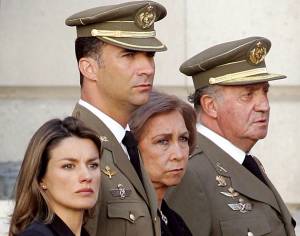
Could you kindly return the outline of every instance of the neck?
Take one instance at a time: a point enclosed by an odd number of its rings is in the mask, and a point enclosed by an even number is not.
[[[155,187],[156,194],[157,196],[158,207],[160,210],[162,202],[162,201],[166,192],[167,188],[168,187],[162,186],[164,187],[160,186],[159,187]]]
[[[63,212],[61,209],[61,211],[59,210],[55,211],[55,214],[59,216],[64,222],[71,230],[75,235],[76,236],[80,236],[83,222],[83,217],[84,211],[79,211],[69,210],[69,211],[64,209]]]
[[[233,144],[233,145],[242,150],[246,153],[248,153],[255,144],[258,141],[247,138],[243,138],[245,139],[238,138],[228,135],[226,135],[226,132],[221,129],[220,128],[215,120],[205,119],[206,118],[202,118],[198,121],[203,125],[216,133],[226,139]]]
[[[82,91],[81,95],[81,99],[89,103],[104,113],[112,118],[125,128],[130,118],[131,114],[134,109],[130,109],[125,105],[121,104],[117,104],[103,96],[97,95],[94,96],[95,93],[89,93]]]

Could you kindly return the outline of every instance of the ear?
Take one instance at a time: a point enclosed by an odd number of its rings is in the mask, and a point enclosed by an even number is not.
[[[46,184],[41,181],[39,184],[42,189],[45,190],[47,189],[47,186],[45,185]]]
[[[213,118],[217,118],[217,110],[218,104],[216,98],[210,95],[206,95],[208,94],[204,95],[200,98],[200,102],[203,112],[209,116]]]
[[[81,73],[86,79],[93,80],[93,81],[97,80],[97,72],[99,68],[99,66],[98,64],[93,58],[89,57],[84,57],[79,60],[79,69]]]

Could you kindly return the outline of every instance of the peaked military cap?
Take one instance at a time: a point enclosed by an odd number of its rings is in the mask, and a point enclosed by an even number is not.
[[[77,30],[77,37],[96,37],[105,42],[111,44],[124,48],[141,51],[163,51],[167,49],[165,45],[160,42],[156,37],[156,33],[154,29],[154,23],[165,17],[167,13],[165,7],[158,3],[151,1],[133,1],[120,4],[104,6],[94,8],[79,12],[67,18],[65,22],[67,26],[76,26]]]
[[[180,71],[186,75],[192,76],[195,88],[197,89],[216,84],[223,85],[238,85],[258,83],[266,81],[287,78],[284,75],[268,73],[266,67],[264,59],[271,47],[271,42],[267,38],[261,37],[250,37],[244,39],[228,42],[211,47],[201,52],[183,63],[180,68]]]

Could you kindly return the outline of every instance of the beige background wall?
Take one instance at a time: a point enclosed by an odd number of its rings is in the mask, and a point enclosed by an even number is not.
[[[270,95],[272,108],[269,135],[266,139],[258,143],[253,152],[261,159],[270,177],[281,193],[285,201],[291,204],[300,204],[300,179],[297,174],[300,163],[297,147],[300,141],[300,85],[299,72],[300,44],[299,40],[300,30],[300,2],[296,0],[277,1],[267,0],[263,1],[259,0],[226,0],[205,1],[191,0],[159,0],[168,10],[168,17],[156,25],[158,37],[167,44],[169,51],[156,54],[157,69],[155,85],[171,93],[175,93],[184,98],[192,89],[192,82],[179,73],[178,67],[185,59],[210,46],[229,40],[233,40],[249,36],[258,35],[270,38],[273,44],[271,51],[266,59],[269,71],[283,73],[288,75],[288,80],[275,82]],[[70,114],[79,96],[79,79],[74,52],[75,29],[64,25],[65,18],[77,11],[102,4],[117,3],[123,1],[101,0],[66,0],[62,1],[30,0],[0,0],[0,154],[0,162],[21,160],[26,146],[32,133],[45,121],[54,117],[63,117]]]

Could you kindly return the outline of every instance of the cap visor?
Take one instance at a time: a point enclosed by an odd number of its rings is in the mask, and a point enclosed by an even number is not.
[[[223,82],[217,84],[224,85],[242,85],[251,84],[260,83],[268,81],[277,80],[286,78],[286,76],[285,75],[277,74],[273,74],[267,73],[269,74],[264,74],[253,76],[244,77],[238,78]]]
[[[153,37],[151,38],[125,38],[107,37],[96,37],[103,41],[110,44],[124,48],[133,50],[142,51],[158,52],[167,50],[167,47],[163,44],[157,39]]]

